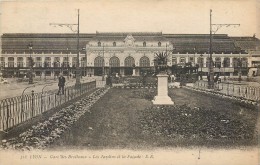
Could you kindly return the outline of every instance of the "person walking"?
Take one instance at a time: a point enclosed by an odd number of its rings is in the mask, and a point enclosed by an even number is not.
[[[63,78],[63,74],[60,74],[58,81],[59,90],[58,91],[57,95],[59,95],[61,91],[61,94],[64,94],[64,90],[65,82],[66,81],[64,77]]]

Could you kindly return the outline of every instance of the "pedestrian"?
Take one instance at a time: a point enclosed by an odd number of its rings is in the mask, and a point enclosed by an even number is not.
[[[59,89],[57,95],[61,94],[60,93],[60,91],[63,95],[64,94],[64,90],[65,82],[66,81],[64,77],[63,78],[63,74],[60,74],[60,75],[58,79],[58,83]]]

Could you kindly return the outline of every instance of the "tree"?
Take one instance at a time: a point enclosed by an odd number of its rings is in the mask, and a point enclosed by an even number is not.
[[[159,73],[166,72],[168,67],[167,64],[167,60],[168,56],[167,52],[157,52],[159,53],[155,53],[154,65],[155,65],[156,72]]]

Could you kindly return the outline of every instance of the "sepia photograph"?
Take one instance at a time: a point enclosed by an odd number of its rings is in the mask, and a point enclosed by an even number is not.
[[[159,165],[260,165],[259,142],[260,123],[259,119],[260,85],[260,0],[81,0],[0,0],[0,7],[0,122],[0,165],[7,165]]]

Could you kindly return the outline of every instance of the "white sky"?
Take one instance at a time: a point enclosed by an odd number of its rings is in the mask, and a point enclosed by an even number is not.
[[[48,23],[77,23],[77,9],[80,9],[80,33],[95,33],[96,31],[105,32],[127,32],[131,31],[144,32],[146,31],[179,34],[181,33],[186,34],[209,34],[209,10],[213,9],[212,23],[219,24],[229,23],[234,24],[238,23],[241,27],[222,27],[216,34],[228,33],[231,36],[251,36],[255,33],[260,38],[260,26],[258,21],[260,12],[260,0],[141,0],[97,0],[73,1],[69,0],[51,1],[22,0],[18,1],[2,1],[0,8],[1,13],[0,18],[0,33],[72,33],[67,27],[52,27]]]

